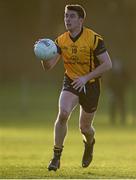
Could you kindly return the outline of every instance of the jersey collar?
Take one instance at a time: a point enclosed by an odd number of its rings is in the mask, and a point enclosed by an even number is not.
[[[70,33],[69,35],[70,39],[74,42],[76,42],[82,34],[83,32],[83,26],[79,34],[73,38],[73,37],[70,36]]]

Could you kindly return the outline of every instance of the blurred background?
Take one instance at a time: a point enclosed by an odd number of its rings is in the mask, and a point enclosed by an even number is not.
[[[136,31],[136,0],[65,0],[55,1],[57,0],[11,0],[0,0],[0,73],[0,122],[2,126],[12,126],[34,124],[42,124],[42,122],[49,122],[53,124],[57,113],[57,104],[59,93],[61,89],[64,71],[62,59],[52,71],[45,73],[42,68],[40,63],[36,58],[33,51],[33,45],[37,39],[47,37],[53,39],[65,31],[63,20],[64,8],[66,4],[77,3],[81,4],[86,9],[87,15],[85,26],[89,27],[103,36],[107,48],[113,62],[113,70],[105,74],[103,78],[102,93],[98,110],[98,117],[104,115],[105,119],[101,122],[101,118],[97,118],[97,123],[101,124],[105,123],[135,125],[135,98],[136,100],[135,75],[136,57],[135,53]]]

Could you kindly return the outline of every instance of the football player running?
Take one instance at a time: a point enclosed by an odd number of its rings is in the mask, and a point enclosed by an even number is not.
[[[65,26],[67,31],[58,37],[56,40],[58,51],[57,55],[49,61],[41,61],[45,71],[52,69],[56,64],[61,56],[64,62],[65,72],[62,91],[61,91],[59,99],[59,109],[58,113],[54,127],[54,147],[53,149],[54,153],[47,170],[52,170],[56,171],[60,166],[60,160],[64,146],[64,142],[67,131],[67,126],[68,120],[73,110],[78,104],[80,105],[79,126],[81,133],[83,136],[84,150],[82,160],[82,167],[88,167],[92,160],[93,156],[93,150],[95,142],[95,130],[93,126],[93,120],[97,109],[100,92],[100,81],[102,74],[112,68],[112,63],[108,53],[104,44],[103,38],[98,34],[92,30],[83,26],[86,15],[84,8],[80,5],[66,5],[65,10],[64,16],[64,20]]]

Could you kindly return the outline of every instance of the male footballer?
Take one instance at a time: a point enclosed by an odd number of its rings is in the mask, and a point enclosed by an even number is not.
[[[108,53],[104,44],[103,38],[98,34],[92,30],[83,26],[84,21],[86,16],[86,12],[82,6],[77,4],[75,5],[66,5],[64,15],[64,21],[66,29],[66,32],[59,36],[56,40],[56,44],[58,49],[58,53],[55,57],[48,61],[41,61],[45,71],[53,68],[62,56],[64,63],[65,72],[62,91],[61,91],[59,99],[59,109],[58,113],[54,127],[54,146],[53,150],[54,152],[53,157],[49,163],[48,170],[52,170],[56,171],[60,166],[60,161],[63,149],[64,149],[64,140],[67,133],[67,125],[70,115],[73,110],[78,104],[80,105],[79,126],[81,133],[83,136],[84,150],[82,160],[82,168],[88,167],[92,160],[93,156],[93,149],[95,142],[95,131],[93,125],[93,120],[97,109],[100,92],[100,81],[102,74],[112,68],[112,63]]]

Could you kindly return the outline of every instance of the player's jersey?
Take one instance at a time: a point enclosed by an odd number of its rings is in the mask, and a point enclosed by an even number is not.
[[[99,64],[99,62],[96,56],[106,51],[106,49],[104,45],[102,37],[90,29],[84,27],[80,33],[80,34],[73,38],[70,36],[69,32],[66,32],[58,37],[56,41],[57,44],[59,48],[61,54],[64,61],[64,66],[66,70],[66,73],[72,80],[77,77],[87,74],[96,68]],[[95,80],[91,80],[91,82],[93,81]]]

